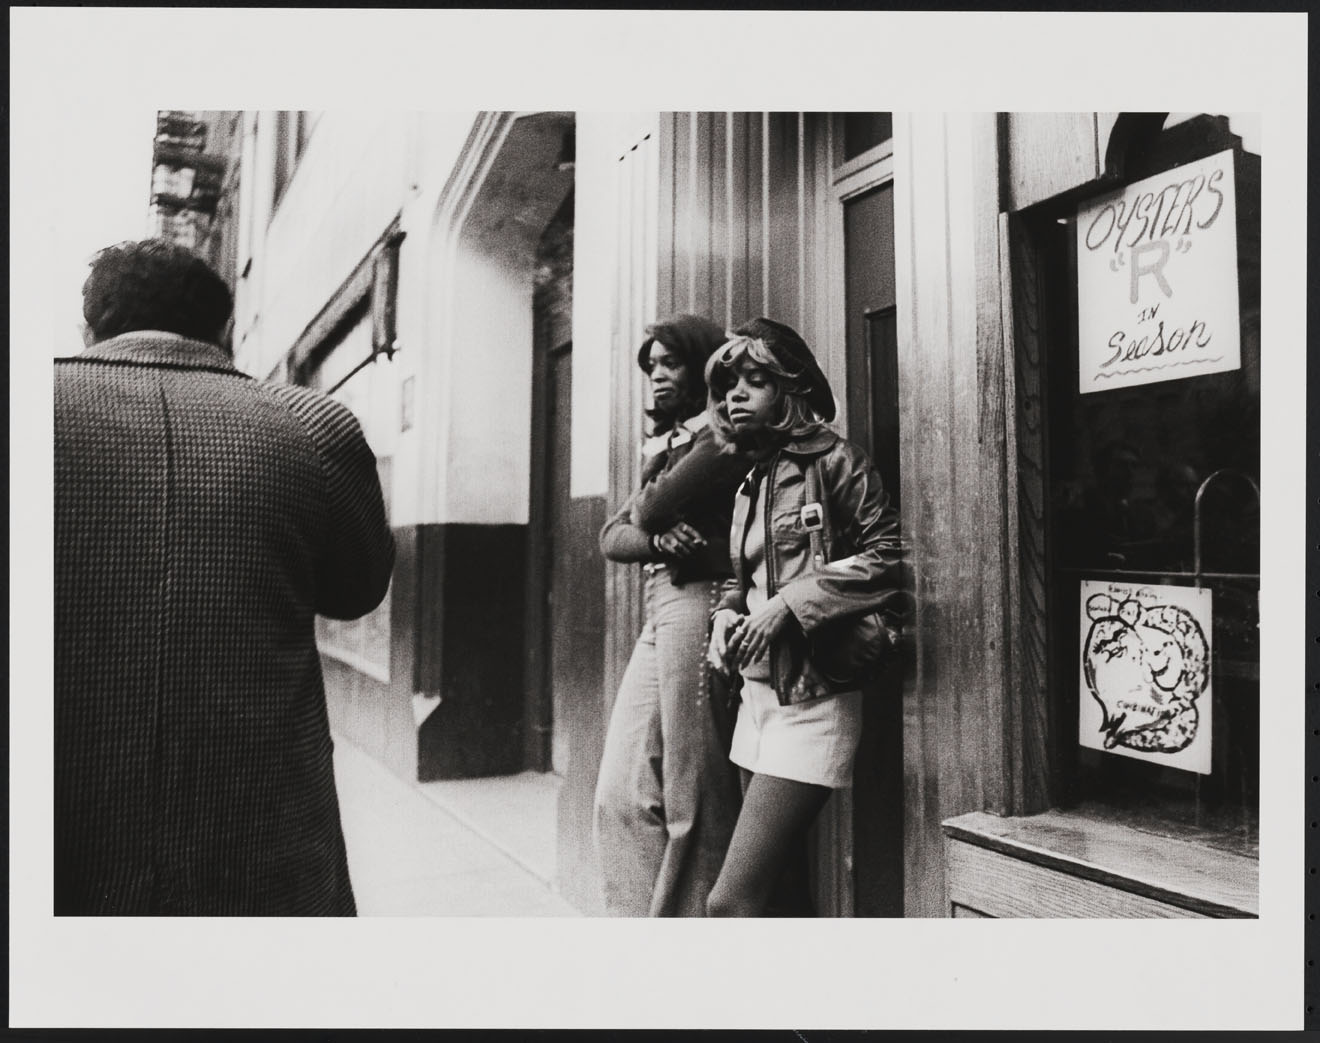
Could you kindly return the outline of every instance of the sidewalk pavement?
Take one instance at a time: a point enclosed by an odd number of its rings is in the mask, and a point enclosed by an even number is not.
[[[334,764],[351,877],[360,916],[581,916],[554,888],[556,812],[560,780],[554,775],[529,772],[507,777],[409,784],[341,736],[335,735]]]

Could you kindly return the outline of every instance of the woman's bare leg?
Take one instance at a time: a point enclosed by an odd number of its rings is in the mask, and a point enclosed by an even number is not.
[[[720,873],[707,902],[707,915],[714,917],[761,916],[795,842],[799,841],[828,799],[831,791],[826,787],[765,775],[753,774],[746,788],[741,811]]]

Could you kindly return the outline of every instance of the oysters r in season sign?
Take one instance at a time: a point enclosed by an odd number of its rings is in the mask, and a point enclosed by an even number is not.
[[[1229,150],[1133,184],[1078,208],[1077,241],[1079,392],[1087,393],[1237,369],[1240,363],[1234,152]]]

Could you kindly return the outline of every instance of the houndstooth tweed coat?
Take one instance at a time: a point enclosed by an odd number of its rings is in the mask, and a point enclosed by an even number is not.
[[[395,555],[373,457],[352,414],[340,404],[304,388],[263,383],[240,374],[219,347],[165,334],[123,334],[55,364],[55,667],[55,913],[80,915],[351,915],[355,913],[332,769],[332,747],[313,627],[315,613],[350,619],[372,610],[384,597]]]

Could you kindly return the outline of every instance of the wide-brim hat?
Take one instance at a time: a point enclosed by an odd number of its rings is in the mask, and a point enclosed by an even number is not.
[[[782,368],[806,387],[803,396],[812,409],[825,421],[832,421],[836,414],[834,395],[812,352],[799,334],[789,326],[761,316],[745,323],[733,332],[734,336],[760,340],[774,356]]]

